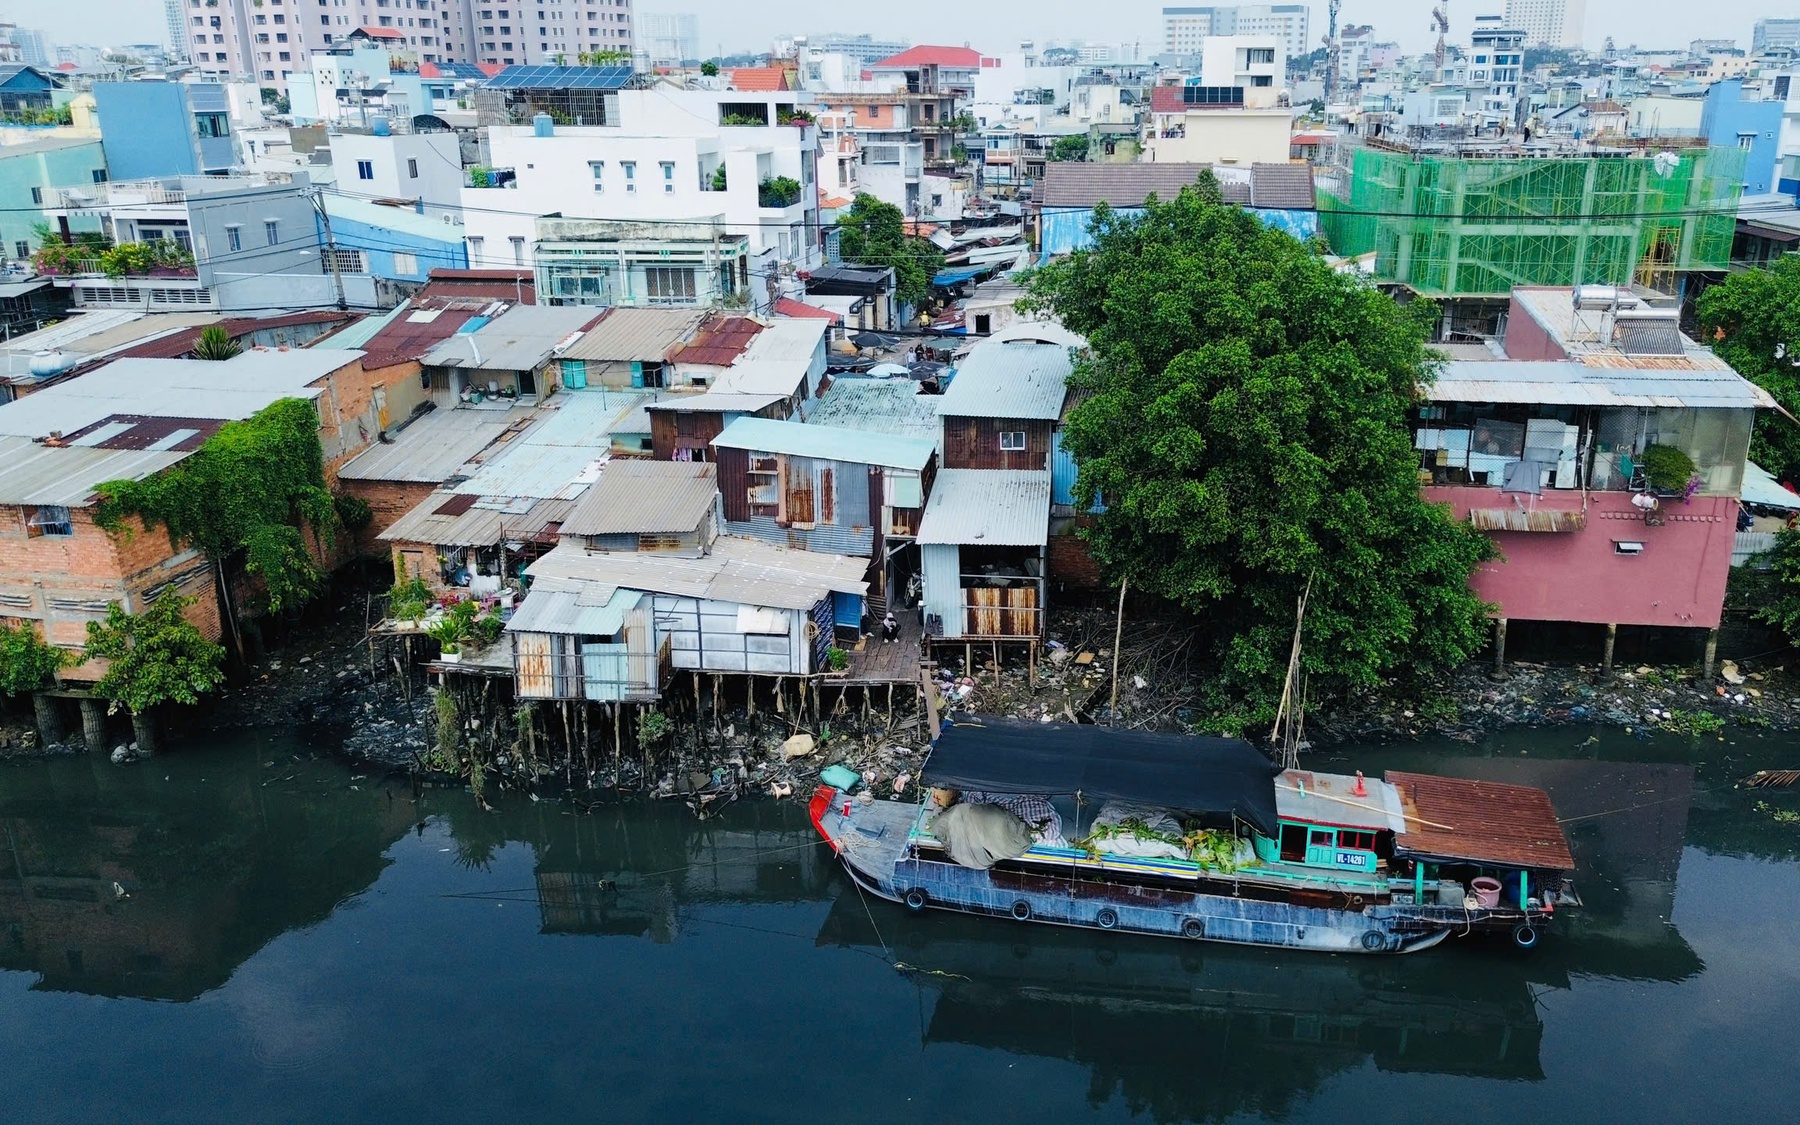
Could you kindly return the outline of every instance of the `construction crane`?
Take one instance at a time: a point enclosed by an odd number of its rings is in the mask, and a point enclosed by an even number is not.
[[[1438,32],[1434,55],[1439,80],[1442,80],[1446,53],[1446,36],[1450,30],[1450,24],[1447,14],[1448,2],[1432,8],[1432,28]]]

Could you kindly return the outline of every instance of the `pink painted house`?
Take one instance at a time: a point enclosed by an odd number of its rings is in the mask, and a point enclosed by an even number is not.
[[[1425,495],[1492,534],[1503,558],[1483,566],[1471,582],[1479,595],[1496,606],[1499,623],[1514,620],[1715,629],[1719,624],[1734,543],[1744,468],[1756,409],[1774,405],[1768,395],[1680,332],[1676,313],[1623,288],[1515,288],[1500,348],[1457,346],[1416,414],[1414,437]],[[1692,458],[1697,472],[1685,488],[1659,492],[1643,476],[1643,452],[1651,445],[1674,446]]]

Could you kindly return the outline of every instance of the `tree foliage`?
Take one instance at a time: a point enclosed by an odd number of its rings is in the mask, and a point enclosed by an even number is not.
[[[705,60],[700,65],[700,71],[703,76],[717,76],[720,72],[719,64],[713,60]]]
[[[199,696],[223,683],[224,648],[210,641],[185,617],[182,611],[196,600],[168,589],[137,616],[127,613],[117,601],[109,605],[106,621],[88,623],[88,640],[82,659],[108,659],[109,668],[93,689],[113,706],[139,715],[164,702],[196,703]]]
[[[109,481],[97,487],[101,502],[95,510],[95,521],[109,530],[120,530],[127,515],[138,515],[148,524],[166,527],[173,540],[199,548],[217,563],[241,558],[246,569],[266,583],[268,611],[303,603],[316,591],[321,577],[300,530],[307,525],[329,541],[335,519],[333,499],[325,485],[317,413],[310,401],[284,398],[248,419],[225,424],[192,455],[169,469],[140,480]]]
[[[1800,412],[1800,305],[1800,257],[1785,255],[1770,268],[1741,271],[1704,291],[1696,306],[1703,337],[1717,354],[1741,374],[1770,393],[1788,412]],[[1775,411],[1759,412],[1751,452],[1751,458],[1781,478],[1800,472],[1800,429]]]
[[[944,257],[928,240],[908,235],[905,229],[905,217],[900,208],[867,194],[858,194],[849,209],[838,218],[837,229],[840,234],[840,255],[845,262],[895,267],[897,297],[903,303],[918,307],[929,295],[931,278],[943,267]]]
[[[1220,703],[1245,716],[1267,716],[1284,679],[1298,596],[1312,577],[1302,656],[1314,698],[1376,691],[1405,666],[1461,663],[1482,646],[1484,607],[1466,584],[1475,565],[1493,553],[1487,538],[1422,498],[1405,415],[1432,372],[1423,302],[1403,307],[1369,286],[1332,271],[1302,244],[1221,201],[1210,173],[1170,203],[1156,202],[1137,220],[1096,209],[1094,247],[1046,266],[1032,279],[1030,303],[1048,307],[1092,343],[1073,380],[1081,400],[1067,421],[1064,440],[1080,467],[1076,491],[1084,505],[1102,497],[1106,506],[1087,535],[1095,556],[1111,577],[1179,604],[1203,621],[1219,670]]]
[[[0,694],[22,693],[37,691],[52,685],[56,674],[68,661],[68,653],[47,643],[29,621],[15,626],[0,625]]]
[[[241,345],[221,325],[209,325],[201,331],[195,345],[194,354],[195,358],[210,361],[226,361],[242,353]]]
[[[1049,156],[1050,162],[1075,162],[1086,161],[1089,149],[1087,135],[1060,136],[1053,144]]]

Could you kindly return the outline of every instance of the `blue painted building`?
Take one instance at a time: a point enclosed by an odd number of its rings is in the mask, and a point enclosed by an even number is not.
[[[134,180],[186,175],[217,175],[228,171],[238,162],[224,85],[213,83],[188,83],[161,81],[140,81],[95,84],[92,91],[111,177],[118,180]]]
[[[1779,138],[1782,127],[1784,106],[1781,100],[1764,100],[1764,90],[1758,85],[1747,87],[1742,77],[1717,81],[1708,91],[1702,118],[1701,133],[1712,147],[1743,149],[1747,152],[1743,186],[1744,195],[1768,194],[1778,189]]]
[[[12,114],[27,110],[45,110],[51,107],[56,83],[48,74],[32,66],[14,63],[0,66],[0,113]]]
[[[341,268],[391,281],[425,283],[432,268],[469,269],[469,261],[461,225],[421,214],[412,208],[390,206],[328,192],[321,197],[330,221],[331,237],[343,259],[351,252],[361,256],[359,264],[341,260]],[[361,265],[360,269],[349,270],[350,265]]]

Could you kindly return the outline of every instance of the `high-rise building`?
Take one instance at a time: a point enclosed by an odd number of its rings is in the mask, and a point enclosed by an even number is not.
[[[638,51],[653,65],[677,64],[701,58],[697,15],[690,13],[645,13],[639,17]]]
[[[175,53],[185,53],[203,72],[249,76],[261,85],[285,91],[289,74],[307,69],[308,54],[357,36],[388,49],[394,57],[422,62],[489,62],[504,65],[564,61],[573,64],[584,54],[618,52],[629,58],[635,45],[632,0],[481,0],[477,9],[475,0],[338,0],[324,13],[298,0],[174,0],[182,5],[184,42],[175,45]]]
[[[1585,0],[1506,0],[1504,17],[1505,23],[1524,32],[1526,46],[1571,49],[1582,46],[1583,25],[1585,18]]]
[[[43,31],[37,29],[18,27],[12,27],[9,33],[10,41],[17,49],[18,61],[30,66],[45,67],[51,65],[47,43]]]
[[[806,46],[809,50],[827,54],[842,54],[866,64],[877,62],[905,51],[912,45],[910,41],[878,39],[866,34],[851,35],[839,33],[827,33],[806,36]]]
[[[1310,9],[1301,4],[1163,7],[1164,49],[1166,53],[1198,55],[1203,51],[1203,39],[1214,36],[1276,36],[1281,38],[1288,58],[1304,56],[1315,48],[1310,39]]]
[[[189,59],[192,49],[184,0],[164,0],[165,26],[170,58],[177,61]]]
[[[1800,18],[1770,18],[1756,21],[1753,26],[1751,55],[1759,55],[1770,49],[1800,49]]]

